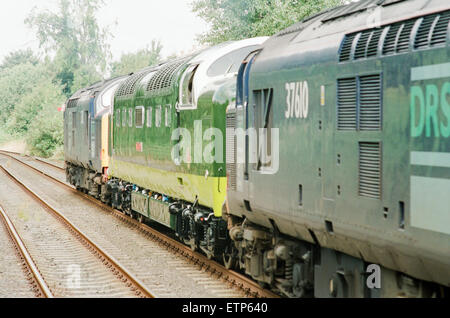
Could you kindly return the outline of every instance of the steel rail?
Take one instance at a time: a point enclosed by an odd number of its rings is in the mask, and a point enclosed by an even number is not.
[[[32,156],[16,152],[8,151],[4,150],[0,150],[0,154],[10,155],[14,155],[23,156],[31,159],[46,165],[59,170],[64,171],[65,171],[65,168],[64,168],[52,163],[37,157]]]
[[[66,217],[50,204],[23,183],[6,168],[0,164],[0,168],[8,177],[22,188],[40,204],[45,208],[54,214],[57,218],[59,220],[83,240],[94,250],[100,259],[106,260],[106,262],[112,265],[116,270],[116,274],[122,274],[117,276],[125,277],[125,282],[130,282],[135,287],[131,289],[137,293],[135,294],[148,298],[155,298],[152,292],[145,287],[145,285],[114,258],[108,253],[102,249],[85,234],[72,223]],[[25,162],[23,164],[28,166]]]
[[[1,205],[0,206],[0,214],[3,222],[13,242],[16,246],[18,250],[26,264],[29,270],[33,274],[34,280],[37,284],[41,292],[38,296],[42,295],[46,298],[54,298],[53,294],[42,276],[39,271],[38,267],[37,267],[28,251],[26,246],[17,231],[14,225]]]
[[[151,239],[167,249],[180,254],[196,264],[212,273],[216,274],[231,284],[236,286],[247,294],[253,297],[268,298],[280,298],[280,296],[268,290],[262,288],[260,285],[249,278],[237,272],[227,269],[222,265],[197,252],[193,251],[187,246],[163,234],[147,225],[136,220],[92,197],[77,190],[72,186],[55,178],[40,170],[10,155],[2,154],[37,172],[56,184],[61,185],[87,201],[96,205],[106,212],[131,225],[150,237]]]
[[[37,157],[30,157],[33,159],[41,163],[56,169],[63,171],[65,171],[65,168],[61,167],[57,165],[53,164],[52,163]]]

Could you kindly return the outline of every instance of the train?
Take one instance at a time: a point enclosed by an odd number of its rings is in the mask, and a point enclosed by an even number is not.
[[[232,269],[240,270],[265,287],[289,298],[318,297],[448,297],[450,281],[450,6],[446,0],[362,0],[315,14],[272,36],[228,42],[124,76],[97,83],[79,91],[67,101],[64,116],[66,178],[76,188],[143,222],[158,223],[168,228],[185,244]]]

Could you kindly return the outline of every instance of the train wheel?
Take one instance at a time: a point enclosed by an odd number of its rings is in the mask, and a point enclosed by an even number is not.
[[[194,253],[197,249],[197,245],[196,242],[194,238],[190,239],[184,239],[184,243],[188,246],[190,247],[190,248]]]
[[[237,263],[237,259],[233,252],[232,248],[229,246],[227,246],[223,254],[223,260],[224,266],[228,269],[233,269],[236,267]]]

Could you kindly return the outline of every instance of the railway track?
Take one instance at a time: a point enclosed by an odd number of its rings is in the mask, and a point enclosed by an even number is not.
[[[19,156],[31,159],[32,160],[36,161],[54,169],[60,171],[64,172],[66,170],[65,169],[63,164],[52,163],[51,161],[37,157],[19,153],[17,152],[8,151],[4,150],[0,150],[0,154],[3,153],[3,154]]]
[[[146,224],[140,222],[105,204],[90,196],[77,191],[74,188],[52,174],[43,171],[35,166],[35,165],[18,158],[19,154],[13,154],[0,151],[1,154],[19,163],[28,169],[32,170],[36,173],[38,173],[46,179],[81,198],[85,201],[98,207],[103,211],[113,216],[123,224],[145,236],[148,239],[157,243],[159,247],[179,256],[181,256],[202,271],[209,273],[210,275],[218,278],[223,281],[228,285],[239,291],[244,295],[248,297],[263,298],[278,298],[279,296],[271,291],[265,289],[247,277],[237,272],[227,269],[219,263],[209,259],[203,255],[192,250],[188,247],[174,239],[154,229]],[[195,275],[193,272],[189,275]]]
[[[39,221],[34,221],[33,228],[24,234],[29,236],[27,241],[22,238],[3,208],[2,216],[10,234],[19,248],[35,281],[39,288],[38,296],[55,297],[138,297],[154,298],[152,292],[123,266],[89,238],[63,215],[25,185],[5,167],[0,166],[0,171],[19,187],[11,192],[16,199],[25,195],[32,197],[33,201],[23,213],[36,213],[29,218]],[[21,223],[20,216],[15,218],[17,223]]]
[[[0,219],[3,224],[6,231],[12,243],[14,248],[18,255],[22,264],[26,279],[31,287],[31,289],[34,293],[36,297],[43,298],[52,298],[54,297],[38,269],[16,229],[5,210],[4,210],[0,204]],[[2,249],[2,253],[6,254],[8,252],[3,250]],[[15,281],[16,285],[19,282]]]

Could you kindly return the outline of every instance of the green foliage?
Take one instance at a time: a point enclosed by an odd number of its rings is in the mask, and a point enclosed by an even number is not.
[[[12,52],[4,60],[0,67],[0,138],[0,142],[15,138],[25,137],[32,154],[45,157],[61,152],[63,148],[63,115],[57,110],[72,93],[102,79],[107,67],[107,62],[110,57],[109,50],[106,40],[109,35],[108,30],[99,28],[95,15],[103,4],[103,0],[58,0],[58,11],[54,13],[49,11],[41,12],[33,11],[25,22],[37,31],[37,35],[41,46],[47,54],[45,62],[41,62],[30,50]]]
[[[29,145],[31,154],[42,157],[47,158],[53,155],[55,151],[62,146],[64,141],[63,122],[63,114],[59,112],[55,111],[54,105],[48,104],[44,104],[41,112],[34,119],[29,128],[29,132],[27,136],[27,144]]]
[[[108,30],[99,28],[95,15],[103,4],[103,0],[58,0],[58,9],[56,13],[48,11],[40,12],[33,11],[26,20],[26,24],[35,29],[41,46],[46,54],[45,61],[40,61],[31,50],[23,50],[10,53],[4,60],[0,67],[0,142],[6,141],[12,138],[26,138],[28,146],[33,154],[45,157],[61,152],[63,148],[63,115],[57,110],[71,94],[80,88],[85,87],[102,79],[107,67],[107,62],[110,56],[106,40],[109,35]]]
[[[31,49],[26,49],[28,50],[20,50],[13,52],[9,53],[4,59],[1,65],[0,66],[0,71],[22,64],[24,64],[29,63],[33,65],[37,65],[40,62],[38,58]]]
[[[36,117],[40,115],[44,111],[49,114],[51,110],[56,113],[58,108],[65,102],[65,97],[62,93],[62,88],[52,83],[50,79],[44,79],[35,86],[29,94],[24,95],[15,108],[14,115],[10,123],[10,131],[19,134],[26,134]]]
[[[15,139],[14,136],[1,128],[1,125],[0,127],[0,145],[2,145],[14,139]]]
[[[30,93],[37,84],[43,80],[49,78],[51,76],[44,66],[36,66],[29,63],[17,65],[10,68],[3,69],[0,73],[0,124],[4,124],[10,122],[12,119],[11,115],[24,96]]]
[[[146,67],[154,65],[161,62],[161,51],[163,47],[159,41],[153,40],[152,43],[151,48],[147,47],[135,53],[123,54],[119,62],[114,62],[112,66],[112,77],[114,77],[131,73],[137,71]]]
[[[64,88],[64,92],[68,97],[84,84],[94,79],[101,79],[106,69],[108,59],[110,58],[109,47],[107,40],[110,32],[106,29],[100,29],[95,15],[104,4],[103,0],[58,0],[58,12],[39,12],[33,11],[31,15],[25,21],[29,26],[37,30],[37,36],[40,42],[40,45],[46,52],[55,56],[54,61],[58,74],[57,76]]]
[[[72,87],[72,91],[75,92],[82,88],[84,88],[102,80],[101,76],[96,70],[89,66],[85,65],[84,65],[79,68],[73,72],[74,77]]]
[[[195,0],[192,4],[194,12],[205,21],[210,24],[210,31],[200,37],[201,43],[216,44],[227,41],[261,36],[270,36],[300,21],[305,18],[325,9],[343,4],[345,0]]]
[[[62,87],[52,82],[55,75],[47,64],[40,64],[34,65],[27,62],[19,65],[11,64],[11,67],[0,70],[0,130],[1,142],[9,141],[14,138],[19,138],[26,137],[32,147],[33,152],[46,157],[52,149],[62,144],[62,139],[57,137],[63,133],[62,123],[57,123],[56,118],[63,116],[57,112],[57,108],[64,103],[65,97],[62,92]],[[51,139],[47,136],[46,129],[52,137]],[[49,124],[52,128],[49,131]]]

